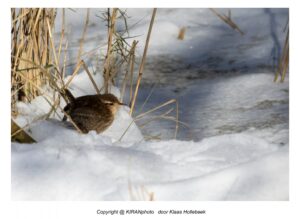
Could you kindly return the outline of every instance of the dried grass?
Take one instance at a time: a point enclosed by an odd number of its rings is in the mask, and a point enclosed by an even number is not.
[[[283,51],[281,56],[279,62],[275,76],[274,81],[275,82],[277,82],[279,79],[280,76],[280,82],[284,82],[284,80],[286,76],[288,70],[289,62],[289,29],[287,26],[287,31],[284,46]]]
[[[153,192],[149,192],[147,188],[143,185],[139,186],[133,186],[130,180],[128,180],[128,186],[129,196],[131,201],[155,201],[155,193]]]
[[[42,86],[48,83],[47,74],[50,70],[49,66],[52,64],[52,57],[49,48],[49,44],[53,43],[51,32],[56,15],[56,9],[29,9],[23,8],[21,9],[11,9],[12,30],[11,41],[11,81],[12,85],[11,89],[14,94],[11,101],[12,105],[12,111],[17,114],[17,111],[15,103],[21,100],[26,101],[30,101],[41,93],[30,83],[27,81],[32,81],[35,85]],[[41,71],[36,65],[41,66],[45,69],[45,71]],[[31,60],[31,62],[25,61],[23,60]]]

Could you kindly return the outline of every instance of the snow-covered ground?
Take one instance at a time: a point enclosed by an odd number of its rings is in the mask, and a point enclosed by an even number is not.
[[[285,37],[284,29],[288,16],[288,9],[235,9],[231,12],[232,18],[246,34],[243,36],[231,29],[207,9],[159,9],[153,31],[144,75],[137,102],[137,113],[142,107],[144,112],[174,97],[179,103],[179,120],[186,123],[188,127],[180,126],[177,139],[173,139],[175,128],[174,121],[160,120],[154,121],[142,127],[143,121],[133,123],[126,106],[121,108],[112,126],[102,134],[91,132],[86,135],[81,135],[60,122],[61,112],[46,121],[33,122],[29,130],[38,143],[34,144],[24,144],[12,143],[12,199],[17,200],[150,200],[289,200],[289,194],[289,122],[289,90],[288,77],[284,83],[274,83],[272,69],[275,61],[279,56]],[[145,37],[151,13],[149,9],[128,9],[130,34],[140,40],[137,54],[142,54]],[[70,44],[69,53],[71,62],[75,58],[84,20],[85,10],[67,11],[67,18]],[[39,97],[30,104],[19,103],[20,115],[17,119],[19,124],[24,125],[47,113],[51,107],[43,97]],[[91,12],[90,24],[84,49],[86,52],[105,44],[105,32],[100,30],[105,28],[98,17],[100,10],[94,8]],[[73,81],[70,88],[75,97],[95,92],[87,76],[83,71]],[[95,65],[95,59],[105,51],[105,47],[101,47],[91,55],[82,56],[89,65]],[[187,28],[185,40],[181,41],[177,40],[178,30],[183,26]],[[103,81],[99,73],[93,76],[100,87]],[[160,137],[158,141],[148,141],[148,135]],[[120,95],[118,88],[113,88],[111,92],[118,96]],[[143,104],[149,93],[152,93],[148,102]],[[59,19],[56,30],[60,28]],[[61,101],[61,108],[66,104]],[[171,106],[164,108],[167,112]],[[218,11],[227,12],[224,8]]]

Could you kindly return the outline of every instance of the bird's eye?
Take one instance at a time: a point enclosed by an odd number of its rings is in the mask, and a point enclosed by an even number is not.
[[[105,102],[106,105],[114,105],[114,103],[109,101]]]

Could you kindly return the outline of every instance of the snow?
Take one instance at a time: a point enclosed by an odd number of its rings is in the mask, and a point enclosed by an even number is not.
[[[187,124],[188,128],[180,126],[178,136],[174,139],[175,125],[174,121],[156,120],[143,127],[143,121],[135,121],[129,114],[129,107],[121,106],[111,127],[100,135],[93,131],[85,135],[80,134],[61,121],[63,114],[59,110],[47,120],[36,121],[50,111],[50,106],[45,98],[52,97],[52,90],[48,87],[44,87],[45,95],[38,97],[30,103],[17,103],[20,114],[16,120],[22,126],[30,124],[27,130],[39,143],[27,144],[12,143],[12,200],[78,200],[82,201],[117,200],[149,200],[152,195],[155,201],[244,200],[289,200],[289,77],[282,83],[273,83],[273,65],[284,42],[285,34],[282,30],[288,16],[288,9],[232,9],[232,18],[246,34],[243,36],[231,29],[207,9],[159,9],[153,29],[145,70],[137,101],[136,112],[133,117],[173,98],[179,102],[179,120]],[[105,53],[105,46],[106,33],[98,30],[106,27],[95,15],[100,13],[100,9],[92,9],[89,30],[84,48],[85,52],[98,48],[91,56],[82,55],[91,70],[96,63],[104,61],[98,58]],[[130,34],[139,40],[137,55],[141,56],[151,14],[151,9],[128,9]],[[67,35],[71,45],[69,49],[70,61],[76,60],[78,44],[84,22],[85,10],[77,9],[76,13],[67,9]],[[86,72],[79,72],[70,85],[70,90],[76,97],[96,93]],[[99,88],[103,85],[102,72],[96,69],[92,75]],[[177,33],[182,26],[187,28],[185,39],[181,41],[177,40]],[[109,91],[120,98],[119,83]],[[160,140],[147,140],[146,136],[159,136]],[[161,111],[144,117],[146,119],[162,113]],[[144,101],[152,91],[151,97],[145,105]],[[66,105],[62,99],[60,103],[61,109]],[[124,25],[118,24],[117,28],[121,30]],[[60,22],[56,26],[59,35]],[[129,103],[126,95],[123,102]],[[72,72],[72,65],[66,73]],[[225,13],[227,9],[217,9]],[[67,75],[65,82],[71,77]]]
[[[117,143],[112,143],[109,138],[104,137],[93,132],[84,137],[75,132],[65,132],[42,141],[37,144],[27,145],[12,144],[12,195],[14,200],[131,200],[131,194],[129,188],[129,183],[133,188],[133,193],[143,187],[155,194],[155,200],[288,200],[288,151],[286,147],[279,149],[261,139],[242,134],[225,135],[208,138],[198,142],[187,142],[174,140],[159,142],[147,142],[128,145]]]
[[[248,163],[239,165],[220,171],[213,172],[204,176],[172,183],[169,183],[161,185],[155,185],[148,187],[153,191],[160,191],[155,193],[158,200],[166,200],[170,201],[174,200],[191,201],[217,201],[224,200],[247,201],[288,200],[288,189],[286,186],[288,183],[288,152],[285,148],[273,154],[266,156]]]
[[[198,143],[191,142],[169,141],[158,143],[145,143],[132,146],[126,149],[119,145],[113,145],[109,140],[92,133],[88,137],[83,137],[73,131],[68,135],[64,134],[59,142],[56,138],[46,140],[34,145],[23,147],[13,144],[13,163],[12,170],[17,179],[13,178],[13,195],[14,199],[29,200],[125,200],[129,200],[128,179],[138,185],[142,185],[154,192],[158,200],[220,200],[230,197],[244,199],[249,196],[261,199],[272,199],[273,187],[277,188],[286,184],[288,161],[284,155],[288,153],[283,150],[263,159],[234,167],[237,161],[250,159],[257,156],[256,152],[265,153],[273,150],[266,142],[243,135],[232,136],[228,135],[211,138]],[[263,188],[267,186],[259,197],[253,196],[254,188]],[[281,194],[274,196],[280,199],[287,199],[286,193]],[[251,190],[238,194],[246,188],[241,185],[247,185]],[[268,187],[269,177],[275,185]],[[281,177],[286,180],[279,180],[280,184],[276,184]],[[186,191],[182,188],[188,188],[192,191]],[[280,172],[273,176],[275,170]],[[237,178],[239,183],[234,185]],[[233,185],[236,190],[231,190]],[[111,185],[112,180],[116,183]],[[174,191],[179,191],[177,195]],[[205,195],[204,191],[209,191]],[[187,197],[183,194],[187,192]],[[256,172],[259,167],[260,171]]]

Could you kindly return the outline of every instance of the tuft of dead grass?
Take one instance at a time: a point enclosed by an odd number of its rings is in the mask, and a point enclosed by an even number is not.
[[[52,36],[51,31],[54,25],[54,21],[56,16],[56,9],[50,9],[34,8],[30,9],[26,8],[19,9],[13,8],[11,11],[11,22],[12,24],[11,37],[11,89],[13,94],[11,98],[12,111],[12,115],[17,115],[16,102],[19,101],[30,101],[41,93],[30,83],[27,81],[32,81],[35,85],[42,86],[48,83],[47,74],[50,70],[53,58],[49,51]],[[41,71],[36,65],[42,66],[46,71]],[[32,62],[24,61],[26,60],[30,60]]]
[[[148,191],[148,190],[144,185],[138,186],[133,186],[130,180],[128,180],[128,186],[129,196],[131,201],[155,201],[155,193],[153,192]]]

